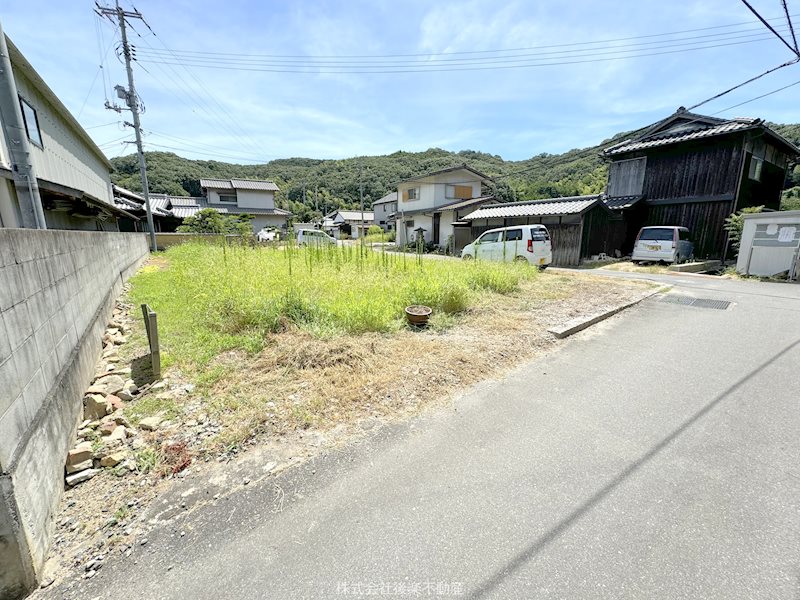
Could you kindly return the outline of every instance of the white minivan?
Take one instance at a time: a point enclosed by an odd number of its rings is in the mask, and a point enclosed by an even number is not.
[[[299,229],[297,232],[297,244],[301,246],[306,245],[322,246],[325,245],[336,245],[336,240],[326,233],[320,230],[312,229]]]
[[[540,224],[507,227],[494,229],[485,232],[477,239],[463,248],[461,255],[464,260],[470,260],[474,259],[507,262],[516,261],[529,263],[543,269],[552,263],[552,247],[549,233],[545,226]]]
[[[690,262],[694,260],[694,246],[688,228],[675,226],[649,226],[641,229],[635,242],[631,258],[633,263],[646,262],[654,262],[677,263]]]

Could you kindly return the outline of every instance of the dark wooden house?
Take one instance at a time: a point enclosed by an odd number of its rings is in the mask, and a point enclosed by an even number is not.
[[[610,162],[606,206],[624,217],[626,232],[621,251],[630,252],[639,228],[646,225],[672,225],[689,227],[695,238],[695,254],[698,258],[723,256],[729,250],[724,221],[731,213],[746,207],[763,205],[769,209],[778,209],[789,160],[800,154],[800,150],[767,126],[761,119],[741,118],[726,120],[692,113],[680,108],[671,116],[653,125],[641,134],[608,147],[603,154]]]
[[[613,256],[615,251],[621,247],[625,236],[625,223],[622,216],[607,208],[602,195],[592,195],[486,205],[460,219],[470,223],[471,239],[475,239],[486,230],[509,226],[541,223],[547,227],[551,235],[553,250],[553,264],[561,266],[576,266],[584,259],[602,253]]]

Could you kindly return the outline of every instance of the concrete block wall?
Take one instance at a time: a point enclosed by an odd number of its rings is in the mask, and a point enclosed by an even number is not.
[[[148,255],[146,234],[46,230],[0,229],[0,566],[0,598],[19,596],[33,585],[47,555],[53,524],[53,515],[63,490],[63,463],[81,416],[82,398],[101,350],[101,337],[115,299],[123,283]]]

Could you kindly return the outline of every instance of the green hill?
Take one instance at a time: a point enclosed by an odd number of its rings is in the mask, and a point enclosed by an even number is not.
[[[455,165],[465,163],[491,177],[504,176],[498,179],[496,194],[502,200],[529,199],[599,193],[605,188],[607,168],[599,156],[600,150],[612,141],[630,134],[622,133],[596,146],[571,150],[562,154],[541,154],[522,161],[506,161],[499,156],[471,150],[452,152],[436,148],[414,153],[400,151],[386,156],[369,156],[338,160],[322,160],[306,158],[279,159],[260,165],[243,165],[214,161],[186,159],[173,153],[159,152],[146,152],[149,183],[152,192],[179,195],[200,195],[199,178],[245,178],[274,180],[281,189],[277,199],[278,205],[295,213],[300,220],[307,220],[337,208],[356,208],[359,203],[359,172],[363,173],[363,188],[366,206],[393,189],[393,184],[400,180]],[[112,159],[116,171],[111,177],[116,184],[137,191],[141,190],[136,155],[129,155]],[[800,144],[800,125],[772,125],[774,129],[796,144]],[[787,188],[800,185],[800,167],[795,166],[787,179]]]

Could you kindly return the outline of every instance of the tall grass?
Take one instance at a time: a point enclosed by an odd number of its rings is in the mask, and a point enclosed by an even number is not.
[[[162,270],[144,269],[132,279],[131,298],[138,303],[147,302],[158,314],[166,365],[187,360],[201,365],[225,349],[256,351],[262,347],[268,334],[296,327],[321,336],[395,331],[405,326],[404,307],[423,303],[439,313],[456,314],[465,310],[483,294],[508,294],[518,289],[521,279],[537,277],[537,271],[527,265],[435,260],[407,260],[405,256],[354,246],[297,247],[292,245],[254,248],[190,243],[171,248],[165,253],[169,265]]]

